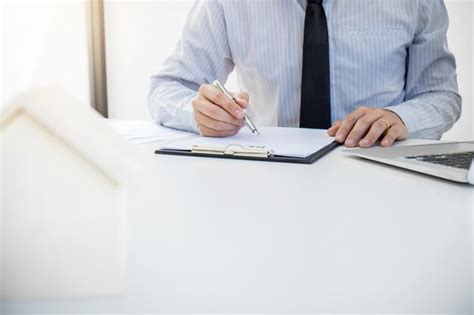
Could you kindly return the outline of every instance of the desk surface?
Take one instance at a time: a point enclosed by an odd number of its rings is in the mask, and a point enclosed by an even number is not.
[[[15,312],[104,312],[111,313],[122,312],[324,312],[455,313],[469,314],[473,313],[472,239],[474,188],[345,156],[340,147],[313,165],[301,165],[169,156],[152,156],[148,168],[151,176],[131,193],[128,214],[129,230],[128,291],[121,297],[52,301],[9,302],[2,305],[4,313]],[[154,148],[152,144],[141,147],[151,154]]]

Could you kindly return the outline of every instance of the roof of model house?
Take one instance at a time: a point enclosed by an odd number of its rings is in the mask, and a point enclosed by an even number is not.
[[[38,128],[49,133],[78,154],[91,163],[108,176],[122,183],[126,183],[135,172],[140,169],[139,154],[125,140],[120,137],[104,123],[103,118],[92,108],[82,103],[62,89],[54,88],[45,88],[29,91],[15,98],[0,119],[0,130],[5,136],[8,132],[9,127],[17,122],[28,122]],[[25,151],[25,155],[33,152]]]

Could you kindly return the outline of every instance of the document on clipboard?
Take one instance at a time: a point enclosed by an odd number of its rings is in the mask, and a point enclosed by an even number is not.
[[[311,164],[339,145],[332,138],[328,136],[326,130],[316,129],[293,128],[271,127],[262,127],[260,136],[253,134],[248,129],[242,129],[237,135],[224,138],[198,137],[163,145],[160,149],[154,152],[160,154],[182,155],[208,157],[228,158],[279,162]]]

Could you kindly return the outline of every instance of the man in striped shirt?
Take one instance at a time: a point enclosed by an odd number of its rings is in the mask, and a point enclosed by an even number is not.
[[[458,93],[455,60],[447,45],[448,14],[443,0],[205,0],[196,2],[187,20],[181,39],[174,52],[165,62],[160,72],[152,77],[149,106],[153,118],[165,126],[198,132],[206,136],[229,136],[237,133],[241,128],[244,108],[257,126],[273,126],[292,127],[323,126],[339,142],[349,147],[359,146],[370,147],[380,139],[383,146],[390,146],[395,141],[409,137],[439,139],[459,118],[461,111],[461,98]],[[239,87],[244,91],[236,94],[237,104],[219,92],[210,83],[217,79],[224,82],[233,70],[237,73]],[[320,115],[327,116],[326,122],[312,124]],[[316,47],[307,43],[317,42]]]

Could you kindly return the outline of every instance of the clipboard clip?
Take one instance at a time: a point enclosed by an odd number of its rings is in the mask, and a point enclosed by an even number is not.
[[[225,147],[205,147],[193,145],[191,151],[192,153],[217,155],[243,157],[249,157],[268,158],[271,153],[269,150],[262,147],[245,147],[241,145],[237,144],[231,144]]]

